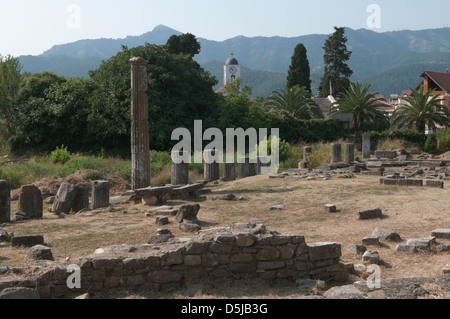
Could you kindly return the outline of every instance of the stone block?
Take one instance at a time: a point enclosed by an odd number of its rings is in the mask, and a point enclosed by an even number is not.
[[[322,260],[331,259],[336,259],[341,257],[341,245],[337,243],[323,242],[319,243],[308,244],[309,251],[309,255],[310,261],[314,262]]]
[[[378,237],[380,240],[387,241],[398,242],[402,241],[402,240],[401,236],[397,233],[390,230],[379,227],[375,228],[372,234],[372,236]]]
[[[378,159],[384,158],[385,159],[393,159],[397,158],[397,152],[395,151],[391,151],[377,150],[375,153],[375,157]]]
[[[437,229],[433,231],[432,230],[431,235],[433,237],[443,239],[450,239],[450,229]]]
[[[44,245],[44,236],[40,235],[35,235],[37,236],[30,236],[12,237],[11,239],[11,243],[12,247],[25,247],[30,248],[37,245]]]
[[[444,181],[431,180],[427,180],[426,183],[426,187],[430,187],[439,188],[443,189],[444,187]]]
[[[11,191],[9,183],[5,180],[0,180],[0,223],[10,222],[11,210]]]
[[[377,208],[373,208],[375,209],[370,209],[358,212],[358,216],[360,220],[364,220],[380,218],[382,217],[382,213],[381,209]]]
[[[196,205],[183,205],[179,210],[175,218],[176,222],[181,223],[186,219],[196,219],[200,209],[200,205],[198,204],[194,204]]]
[[[398,181],[398,185],[401,186],[418,187],[423,187],[423,180],[415,179],[399,179]]]
[[[109,181],[95,181],[93,182],[92,183],[92,209],[96,210],[95,209],[107,207],[110,205],[109,200],[110,199],[109,194],[109,188],[110,186]]]
[[[416,253],[417,251],[416,247],[413,245],[397,245],[395,249],[395,252],[398,253]]]
[[[33,260],[48,260],[52,261],[53,259],[51,248],[46,246],[41,245],[37,245],[32,247],[28,250],[27,257]]]
[[[366,251],[363,256],[362,260],[364,261],[362,262],[368,262],[371,264],[379,264],[380,262],[380,256],[378,252],[373,250],[369,251]]]
[[[76,196],[76,189],[74,185],[69,183],[64,182],[60,186],[56,196],[53,204],[52,211],[53,212],[58,215],[62,213],[69,214],[72,209],[73,203]]]
[[[76,193],[72,204],[71,211],[75,213],[77,213],[85,209],[89,209],[89,187],[86,185],[77,185],[75,188]]]
[[[26,185],[21,187],[21,192],[19,196],[19,211],[24,215],[26,219],[42,219],[43,215],[43,201],[42,197],[41,192],[37,186],[31,185]]]
[[[379,246],[380,244],[379,237],[375,236],[371,235],[373,236],[367,236],[362,239],[362,243],[365,245],[372,245]]]
[[[367,251],[366,247],[364,246],[359,245],[355,244],[351,244],[347,246],[347,250],[349,253],[362,255],[363,254]]]
[[[444,275],[450,275],[450,263],[448,264],[444,267],[444,268],[442,272]]]
[[[161,271],[154,271],[149,273],[148,276],[148,280],[153,283],[168,283],[177,282],[181,280],[182,279],[182,275],[176,272],[164,270],[159,270]]]
[[[163,226],[169,224],[169,218],[166,216],[157,216],[156,219],[156,223],[157,225],[161,225]]]

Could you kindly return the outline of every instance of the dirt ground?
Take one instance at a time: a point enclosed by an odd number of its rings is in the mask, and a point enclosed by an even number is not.
[[[383,227],[399,233],[404,241],[411,238],[428,237],[431,231],[440,228],[450,228],[449,200],[450,190],[448,186],[444,189],[408,187],[384,186],[379,184],[379,177],[356,175],[351,179],[343,179],[335,177],[327,181],[320,179],[313,181],[286,179],[271,179],[267,176],[260,176],[208,186],[212,193],[194,200],[201,205],[199,217],[203,229],[225,226],[238,222],[247,222],[252,221],[264,223],[269,230],[273,230],[285,235],[304,235],[308,243],[319,242],[339,242],[342,246],[342,262],[361,263],[361,257],[348,253],[346,247],[350,244],[361,244],[362,238],[371,234],[375,227]],[[46,244],[51,245],[55,260],[74,259],[92,254],[98,247],[121,244],[144,244],[155,234],[159,226],[155,225],[155,213],[150,217],[145,216],[153,207],[127,204],[115,206],[102,212],[71,215],[64,219],[60,219],[52,213],[45,212],[43,220],[7,223],[0,226],[9,232],[14,232],[15,236],[34,235],[44,235]],[[395,254],[395,243],[383,243],[383,247],[367,247],[379,251],[382,261],[382,278],[387,279],[429,276],[433,277],[441,275],[442,270],[450,260],[450,253]],[[25,249],[13,248],[3,244],[0,248],[0,266],[22,266],[28,263]],[[382,219],[361,221],[356,217],[359,210],[380,207],[385,215]],[[231,201],[212,200],[213,197],[229,193],[234,194],[242,200]],[[175,236],[187,236],[178,229],[175,219],[171,217],[171,222],[168,227]],[[326,204],[337,204],[338,213],[332,214],[326,212],[324,208]],[[271,206],[283,204],[286,209],[279,211],[269,211]],[[168,205],[176,207],[185,203],[180,201],[168,201]],[[12,211],[18,208],[15,200],[12,204]],[[438,240],[443,244],[450,244],[450,241]]]

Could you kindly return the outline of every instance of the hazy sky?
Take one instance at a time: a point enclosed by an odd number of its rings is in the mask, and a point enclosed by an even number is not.
[[[156,26],[162,24],[185,33],[189,32],[199,37],[220,41],[240,35],[249,36],[282,36],[289,37],[316,33],[328,34],[333,32],[333,26],[346,26],[354,29],[365,28],[379,32],[409,29],[413,30],[446,27],[450,27],[450,1],[446,0],[312,0],[305,1],[297,0],[227,0],[223,1],[211,0],[129,0],[125,1],[111,0],[0,0],[0,54],[25,55],[38,55],[49,49],[54,45],[68,43],[83,39],[112,38],[121,38],[131,35],[139,35],[152,30]]]

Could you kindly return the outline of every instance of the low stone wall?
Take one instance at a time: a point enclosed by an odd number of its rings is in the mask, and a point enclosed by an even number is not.
[[[424,185],[424,181],[420,179],[412,179],[390,178],[383,178],[379,180],[381,185],[386,185],[393,186],[391,185],[400,186],[410,186],[423,187]],[[425,185],[427,187],[440,188],[444,188],[444,181],[436,180],[426,180]]]
[[[264,225],[253,223],[244,223],[225,228],[205,231],[192,237],[180,238],[158,236],[151,239],[151,244],[136,246],[117,246],[101,248],[94,254],[72,263],[79,266],[81,271],[81,289],[70,290],[67,285],[67,280],[71,274],[67,272],[67,265],[62,266],[51,262],[38,262],[42,267],[33,266],[33,272],[40,274],[19,284],[17,280],[9,282],[0,280],[0,289],[12,287],[26,287],[36,289],[42,298],[61,296],[71,292],[84,293],[120,287],[131,289],[145,286],[156,290],[187,285],[212,280],[234,280],[256,278],[265,280],[288,279],[318,279],[328,281],[344,282],[348,280],[349,272],[344,264],[340,263],[341,245],[337,243],[321,243],[307,244],[303,236],[283,236],[275,232],[267,231]]]

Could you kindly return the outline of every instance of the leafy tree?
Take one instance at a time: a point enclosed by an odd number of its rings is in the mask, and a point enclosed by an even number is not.
[[[335,32],[327,39],[323,48],[325,50],[324,59],[324,74],[321,80],[320,89],[319,87],[321,97],[325,98],[331,94],[338,97],[346,91],[350,84],[349,78],[352,76],[353,72],[346,63],[350,58],[352,54],[352,52],[348,50],[346,45],[347,39],[345,36],[345,28],[341,28],[335,27]],[[330,85],[332,89],[332,93],[330,89]]]
[[[351,82],[350,86],[332,107],[330,110],[330,114],[353,114],[353,124],[355,137],[359,137],[365,128],[366,123],[370,121],[377,122],[386,122],[387,118],[382,111],[379,110],[379,103],[382,99],[375,96],[379,93],[372,91],[370,84],[364,84],[359,82],[355,84]]]
[[[7,139],[12,135],[13,131],[12,123],[15,115],[15,108],[17,104],[17,97],[21,79],[21,66],[18,58],[13,57],[9,55],[4,57],[0,54],[0,135]]]
[[[287,88],[293,88],[294,86],[305,87],[307,91],[311,94],[311,90],[310,67],[309,62],[307,56],[307,51],[304,45],[300,43],[296,46],[290,67],[288,72],[287,83]]]
[[[276,109],[280,110],[284,110],[288,112],[299,119],[323,119],[324,117],[320,109],[316,103],[311,98],[309,93],[305,87],[294,86],[294,87],[285,89],[280,91],[274,91],[272,96],[270,98],[269,106],[272,106]]]
[[[224,99],[223,96],[219,105],[217,122],[216,123],[219,128],[224,131],[227,128],[241,128],[245,129],[253,127],[256,128],[264,128],[264,121],[267,111],[266,109],[260,107],[260,104],[251,99],[252,88],[245,84],[241,90],[241,79],[239,78],[229,84],[228,90],[229,94]]]
[[[168,40],[166,44],[168,51],[173,54],[188,54],[191,58],[200,53],[201,48],[199,43],[194,35],[189,33],[178,36],[173,34]]]
[[[30,148],[42,150],[51,150],[60,145],[69,145],[73,149],[90,149],[93,145],[88,142],[88,116],[91,111],[90,99],[96,87],[92,80],[84,78],[73,78],[64,82],[54,84],[46,91],[44,98],[40,98],[32,97],[28,100],[20,104],[17,109],[17,117],[14,123],[16,129],[16,133],[11,140],[13,150],[17,152],[25,148]]]
[[[27,73],[23,74],[23,79],[22,79],[18,93],[18,99],[20,102],[24,102],[33,97],[36,98],[45,98],[45,91],[50,88],[50,86],[54,84],[58,84],[62,83],[66,81],[66,79],[51,72],[45,71],[44,72],[31,74]]]
[[[434,90],[429,90],[426,94],[424,91],[424,87],[422,86],[417,90],[411,89],[413,95],[406,97],[406,103],[402,104],[394,113],[392,118],[393,122],[392,123],[401,127],[415,128],[418,132],[424,132],[427,127],[432,130],[436,129],[437,125],[444,126],[450,125],[450,111],[446,106],[441,104],[442,100],[439,95],[434,95]]]
[[[149,88],[148,92],[151,148],[155,150],[168,150],[172,147],[171,134],[175,128],[183,127],[193,131],[194,120],[203,120],[205,125],[209,125],[217,114],[217,108],[218,98],[212,89],[218,81],[208,72],[203,69],[189,55],[169,53],[166,46],[147,45],[129,49],[125,47],[118,54],[102,64],[98,69],[90,73],[91,78],[98,86],[92,96],[92,108],[89,118],[90,125],[89,134],[92,143],[105,147],[128,147],[130,142],[130,103],[131,87],[130,78],[131,74],[129,59],[136,56],[141,57],[149,62],[147,66]]]

